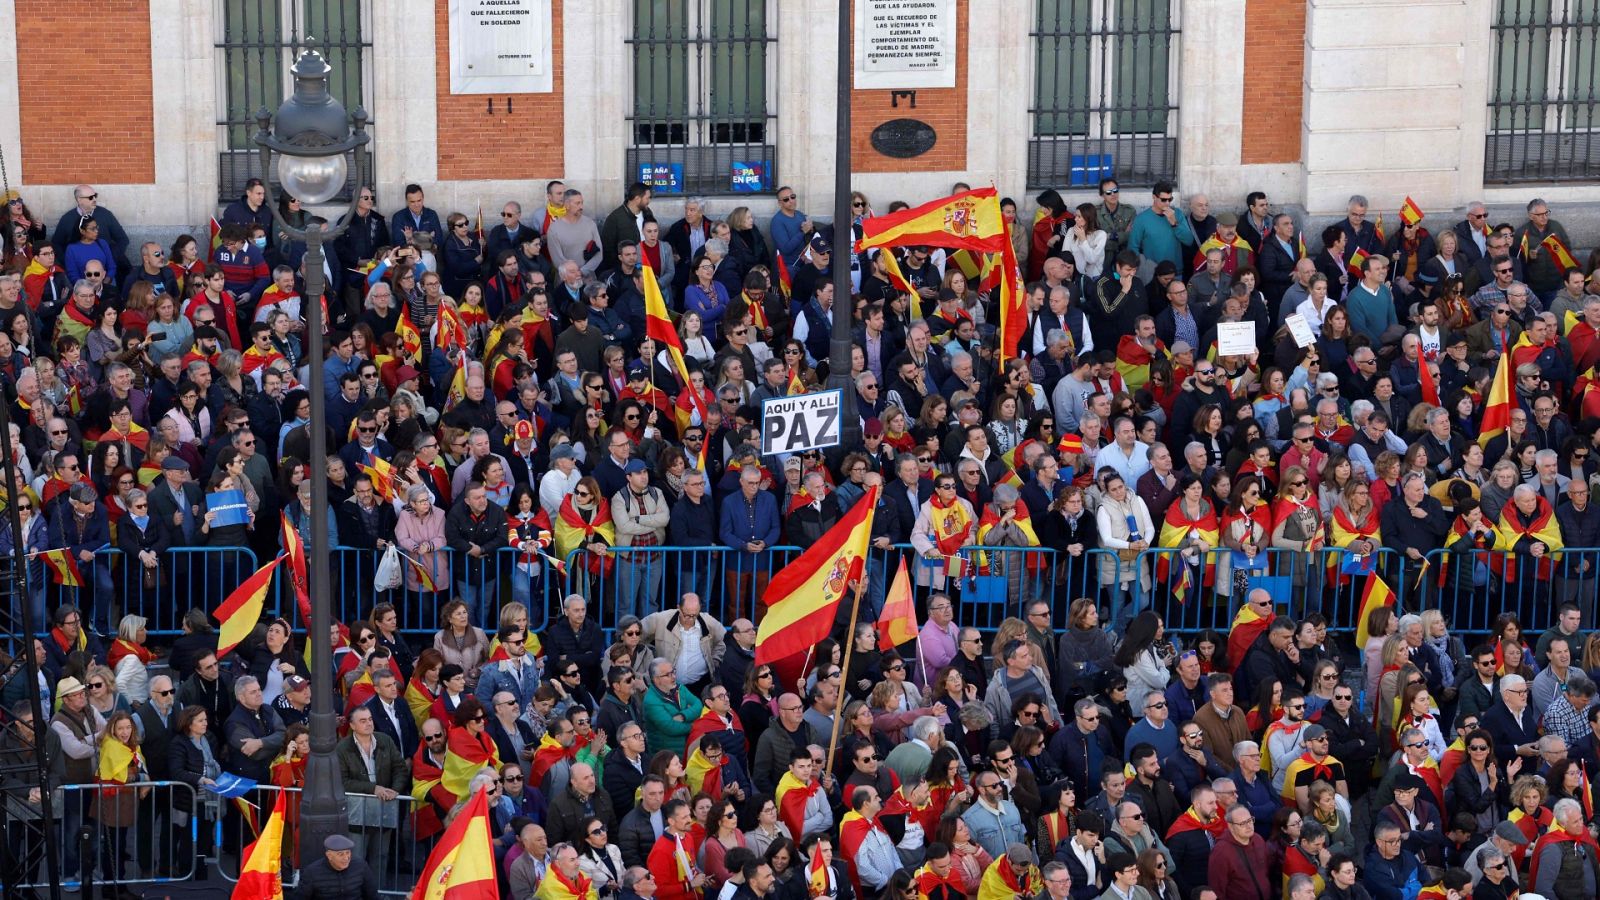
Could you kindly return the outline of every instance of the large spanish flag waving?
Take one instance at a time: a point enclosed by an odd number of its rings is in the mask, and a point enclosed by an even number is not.
[[[960,193],[892,214],[865,219],[862,223],[863,235],[856,248],[856,253],[875,247],[921,245],[999,253],[1009,246],[996,188],[988,187]]]
[[[302,627],[309,629],[311,625],[311,606],[309,596],[307,565],[304,545],[296,528],[285,511],[280,514],[281,537],[284,553],[288,559],[290,576],[294,589],[297,605],[301,615]]]
[[[491,840],[488,803],[485,790],[479,789],[437,842],[411,895],[412,900],[498,900],[499,896]]]
[[[219,624],[217,657],[223,658],[246,637],[260,620],[265,598],[271,584],[273,571],[287,556],[279,555],[259,569],[237,587],[212,614]]]
[[[880,488],[875,486],[814,544],[772,578],[766,592],[768,609],[758,628],[755,651],[756,664],[768,664],[801,653],[827,637],[832,628],[837,607],[852,583],[864,577],[863,569],[869,549],[872,523]]]
[[[235,900],[282,900],[281,865],[284,823],[290,791],[279,791],[275,807],[254,843],[245,848],[239,876],[231,896]]]
[[[702,423],[707,421],[708,417],[703,398],[695,392],[684,357],[681,339],[672,322],[655,273],[649,265],[642,265],[641,278],[645,300],[646,324],[646,335],[667,349],[690,405]],[[706,449],[712,442],[708,435],[695,462],[700,472],[706,472]],[[784,293],[787,298],[787,281],[779,280],[785,287]],[[688,422],[680,422],[680,429]]]
[[[81,587],[84,582],[76,560],[69,549],[62,548],[40,552],[37,556],[49,571],[53,582],[66,587]]]

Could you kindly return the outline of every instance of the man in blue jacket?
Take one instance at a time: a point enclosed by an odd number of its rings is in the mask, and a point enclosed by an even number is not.
[[[769,551],[779,540],[781,522],[777,502],[772,493],[761,488],[762,473],[758,466],[748,464],[739,472],[739,491],[724,499],[721,511],[719,533],[723,545],[735,551],[726,557],[725,580],[728,618],[747,617],[753,610],[755,598],[763,594],[771,575]],[[745,606],[747,593],[750,597],[750,607]]]
[[[395,212],[390,221],[390,243],[396,247],[409,243],[418,232],[429,233],[436,245],[445,233],[436,211],[424,205],[424,192],[420,185],[413,183],[407,185],[405,189],[406,209]]]
[[[68,502],[54,504],[49,526],[55,544],[66,548],[76,565],[85,585],[93,583],[92,591],[85,598],[80,587],[80,603],[87,617],[83,627],[93,626],[93,631],[100,634],[112,634],[109,618],[113,588],[109,562],[96,559],[96,551],[106,548],[110,543],[107,512],[96,497],[94,486],[79,481],[68,490]]]
[[[1381,822],[1374,828],[1374,846],[1367,852],[1363,866],[1363,883],[1374,900],[1405,900],[1416,897],[1420,886],[1417,882],[1418,864],[1413,854],[1402,852],[1401,830],[1391,822]]]
[[[1074,707],[1074,719],[1072,723],[1061,728],[1051,740],[1048,751],[1060,769],[1076,785],[1088,785],[1098,783],[1102,764],[1106,759],[1119,760],[1108,730],[1100,727],[1101,709],[1092,699],[1079,699]]]

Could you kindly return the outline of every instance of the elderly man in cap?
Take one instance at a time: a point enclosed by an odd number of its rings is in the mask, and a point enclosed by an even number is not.
[[[670,508],[662,491],[651,485],[649,466],[642,459],[630,458],[622,467],[625,483],[610,499],[611,518],[615,526],[618,548],[647,548],[664,544],[670,517]],[[665,562],[660,554],[641,549],[619,552],[618,615],[647,616],[654,611],[655,599],[659,593]]]
[[[201,522],[203,518],[203,494],[199,486],[192,483],[190,467],[177,453],[166,456],[161,463],[162,478],[147,489],[151,515],[169,528],[172,547],[191,546],[199,543]]]
[[[583,474],[577,467],[576,453],[570,443],[559,443],[550,448],[550,467],[542,476],[539,482],[539,505],[554,521],[564,499],[572,493]]]
[[[299,887],[294,896],[299,900],[377,900],[378,894],[377,878],[365,861],[354,856],[355,844],[350,838],[341,834],[334,834],[324,839],[324,857],[308,864],[301,870]]]
[[[93,485],[79,481],[69,489],[66,502],[47,504],[49,516],[47,523],[53,544],[68,550],[84,581],[93,583],[94,591],[79,603],[87,619],[85,626],[92,624],[95,631],[102,634],[111,633],[110,617],[113,589],[109,560],[99,561],[95,553],[108,546],[110,541],[107,511],[99,501]]]
[[[292,675],[284,679],[282,693],[272,701],[272,706],[286,727],[295,724],[309,725],[309,706],[311,695],[311,685],[308,679],[299,675]]]
[[[96,780],[96,752],[106,721],[89,703],[86,685],[75,677],[67,676],[56,685],[56,696],[60,702],[60,708],[51,719],[50,727],[60,742],[61,756],[57,766],[62,784],[93,784]],[[91,794],[85,790],[69,797],[62,811],[63,834],[72,835],[84,820],[84,813]],[[76,840],[69,840],[64,851],[63,877],[76,880],[77,875],[78,849]]]
[[[1474,887],[1484,878],[1490,865],[1496,861],[1491,855],[1498,854],[1502,861],[1510,859],[1515,852],[1529,844],[1529,839],[1516,824],[1502,820],[1494,828],[1487,840],[1464,860],[1463,868],[1472,878]],[[1510,887],[1515,887],[1517,874],[1514,867],[1508,867],[1495,874],[1502,874],[1511,879]]]

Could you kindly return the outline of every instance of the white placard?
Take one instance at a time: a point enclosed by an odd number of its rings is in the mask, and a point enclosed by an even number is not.
[[[1285,317],[1285,323],[1298,348],[1305,348],[1315,342],[1315,336],[1308,322],[1302,314],[1295,313]]]
[[[761,435],[763,455],[794,453],[834,446],[841,441],[842,390],[837,390],[768,399],[762,403]]]
[[[551,0],[449,0],[449,36],[452,94],[493,94],[548,93],[553,91],[553,42]]]
[[[1218,357],[1235,356],[1246,356],[1257,351],[1254,324],[1249,322],[1232,322],[1217,324],[1217,353]]]
[[[954,88],[956,81],[956,0],[856,0],[854,87],[860,89]]]

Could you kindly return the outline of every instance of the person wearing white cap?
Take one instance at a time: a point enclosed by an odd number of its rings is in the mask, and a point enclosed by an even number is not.
[[[57,683],[56,694],[62,705],[51,719],[50,726],[60,741],[63,759],[62,784],[93,784],[96,780],[96,752],[106,721],[88,704],[87,686],[76,677],[68,676]],[[75,834],[84,817],[84,806],[91,796],[91,792],[78,792],[64,806],[62,812],[63,834]],[[63,879],[77,880],[78,849],[76,841],[68,841],[64,853]]]

